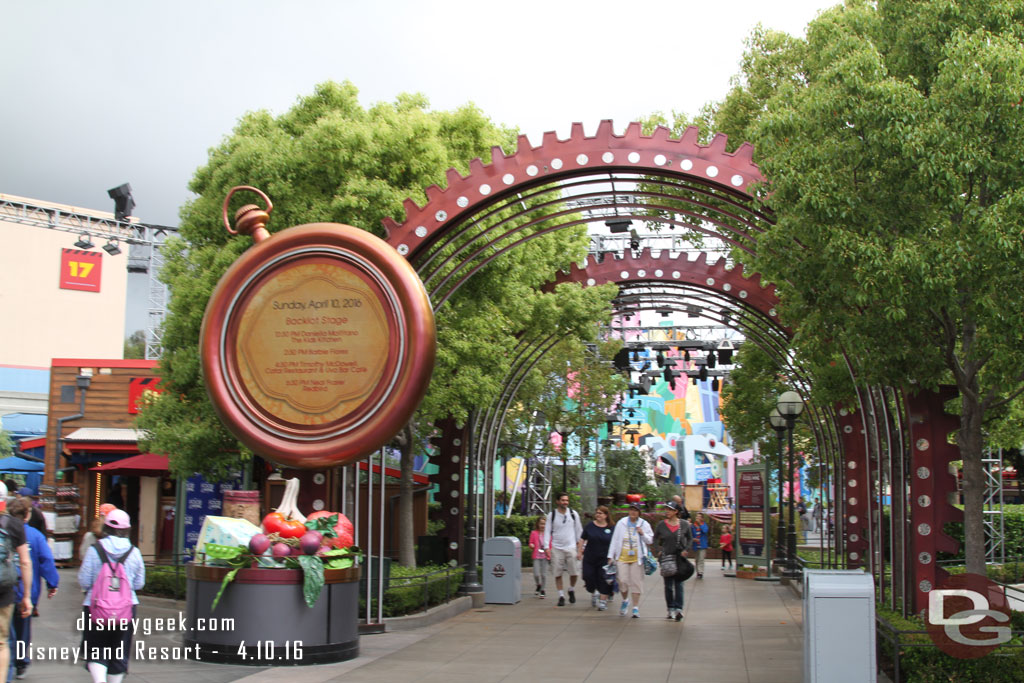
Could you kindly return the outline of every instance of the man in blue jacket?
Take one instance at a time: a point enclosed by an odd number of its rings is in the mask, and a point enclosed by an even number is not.
[[[31,593],[33,608],[38,604],[41,591],[41,581],[45,579],[48,589],[47,598],[53,598],[57,591],[59,583],[59,577],[51,550],[44,535],[39,531],[25,523],[25,536],[29,547],[33,570]],[[23,678],[31,661],[28,655],[31,642],[31,616],[23,617],[16,610],[12,623],[18,643],[23,643],[12,655],[17,678]],[[19,498],[8,504],[7,510],[10,515],[28,521],[32,508],[31,498]],[[16,595],[18,600],[22,600],[23,594],[22,582],[16,584]],[[18,652],[24,653],[26,657],[17,659],[13,656]]]
[[[692,538],[693,536],[692,549],[696,550],[696,570],[698,579],[702,579],[705,559],[706,551],[709,546],[709,525],[705,522],[703,513],[696,513],[695,522],[691,525]]]

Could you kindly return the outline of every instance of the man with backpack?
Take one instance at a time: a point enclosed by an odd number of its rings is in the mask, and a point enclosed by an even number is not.
[[[558,606],[564,606],[566,598],[563,589],[563,573],[569,573],[570,587],[568,593],[569,603],[575,603],[575,587],[579,573],[578,561],[579,543],[583,530],[579,515],[569,508],[569,495],[563,492],[556,496],[556,508],[550,513],[544,532],[544,547],[549,549],[556,586],[559,595]]]
[[[47,598],[51,599],[58,593],[59,577],[51,550],[44,535],[31,525],[29,518],[32,503],[30,499],[23,497],[15,500],[7,506],[7,511],[12,517],[22,519],[27,542],[29,547],[33,572],[31,598],[34,609],[30,617],[22,617],[20,613],[14,613],[12,621],[16,643],[15,666],[17,680],[23,678],[26,670],[31,663],[32,617],[38,616],[37,607],[42,590],[42,580],[46,581],[48,589]],[[18,600],[23,598],[20,582],[15,587]]]
[[[31,558],[22,520],[7,514],[1,514],[0,519],[0,672],[8,672],[13,654],[9,647],[11,623],[16,605],[22,618],[29,618],[32,613],[31,589],[33,577]],[[18,600],[16,594],[16,586],[18,582],[18,570],[15,564],[15,557],[21,570],[22,600]],[[6,494],[6,490],[0,489],[0,493]]]
[[[95,683],[121,683],[128,668],[128,660],[131,651],[132,629],[129,622],[134,616],[138,600],[135,591],[142,588],[145,583],[145,569],[140,551],[130,543],[131,519],[125,511],[117,509],[107,515],[100,538],[87,552],[78,573],[79,583],[86,595],[83,601],[83,618],[85,626],[82,643],[82,657]]]

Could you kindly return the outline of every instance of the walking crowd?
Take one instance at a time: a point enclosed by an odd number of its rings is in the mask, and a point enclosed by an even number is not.
[[[82,621],[86,626],[82,633],[80,656],[94,683],[120,683],[127,672],[133,631],[125,622],[133,617],[138,600],[135,592],[145,584],[145,571],[141,554],[129,539],[131,520],[128,514],[110,504],[100,506],[100,515],[83,539],[80,552],[82,563],[78,573],[78,583],[84,595]],[[22,487],[16,496],[8,497],[8,484],[0,482],[0,529],[0,672],[6,673],[2,680],[8,681],[25,678],[31,662],[32,618],[38,618],[42,584],[46,583],[48,600],[57,594],[60,578],[45,533],[45,518],[36,506],[35,491]]]
[[[554,575],[559,607],[576,602],[575,588],[581,575],[585,591],[590,594],[592,607],[604,612],[616,593],[621,595],[619,615],[639,618],[645,576],[659,572],[663,580],[667,613],[666,619],[677,621],[683,620],[684,582],[695,574],[700,580],[703,576],[705,554],[709,544],[709,526],[699,512],[693,522],[679,497],[665,505],[665,516],[653,529],[648,521],[642,518],[643,504],[632,503],[626,515],[613,524],[610,510],[603,505],[594,510],[593,519],[584,526],[579,513],[569,507],[569,494],[559,493],[555,499],[556,505],[550,514],[538,518],[529,539],[532,556],[536,598],[546,598],[546,578],[549,566]],[[722,547],[732,551],[731,536],[727,525],[721,539]],[[731,567],[731,552],[724,552],[722,564],[724,570],[727,556]],[[696,568],[689,558],[691,552],[696,553]],[[563,579],[568,575],[568,589]]]

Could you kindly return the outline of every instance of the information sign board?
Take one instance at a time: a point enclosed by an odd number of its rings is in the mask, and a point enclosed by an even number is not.
[[[736,535],[737,555],[737,563],[761,566],[767,566],[766,519],[767,492],[765,472],[765,466],[760,464],[737,466],[736,482],[738,523]]]

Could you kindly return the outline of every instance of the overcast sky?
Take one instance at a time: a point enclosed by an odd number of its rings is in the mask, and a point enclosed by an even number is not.
[[[359,88],[364,106],[408,92],[425,93],[434,109],[450,109],[471,100],[497,123],[517,127],[536,141],[548,129],[566,134],[572,121],[583,121],[588,132],[609,117],[620,131],[626,123],[656,111],[694,113],[706,102],[721,98],[738,66],[744,39],[757,23],[799,35],[819,10],[837,3],[824,0],[606,1],[520,0],[514,2],[458,1],[239,0],[26,0],[5,2],[0,50],[0,193],[112,211],[107,189],[130,182],[140,221],[177,226],[178,208],[190,195],[185,186],[195,170],[246,110],[266,109],[280,115],[319,82],[349,80]]]

